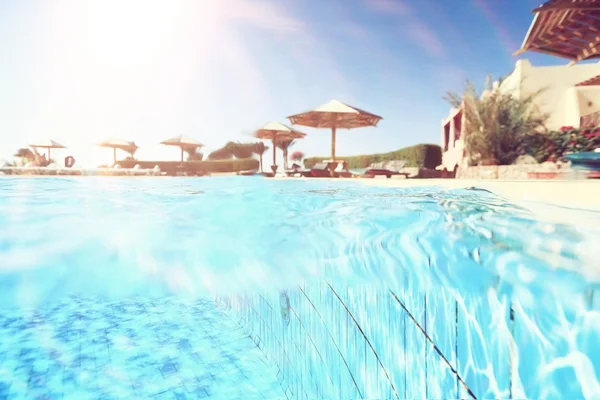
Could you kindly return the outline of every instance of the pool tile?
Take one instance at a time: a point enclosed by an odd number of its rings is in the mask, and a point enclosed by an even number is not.
[[[190,396],[190,398],[196,399],[200,399],[207,398],[210,396],[210,388],[211,387],[200,384],[195,384],[197,385],[192,385],[191,387],[187,388],[187,390]]]
[[[154,400],[181,400],[192,399],[189,393],[182,385],[178,387],[174,388],[156,394],[151,397]]]
[[[0,399],[8,392],[13,399],[30,394],[49,395],[52,399],[123,398],[185,399],[190,398],[252,398],[261,391],[249,382],[248,370],[264,361],[261,353],[238,325],[216,310],[214,302],[207,300],[192,304],[173,299],[164,299],[147,304],[131,302],[105,302],[74,298],[58,305],[39,310],[33,317],[13,318],[0,314],[0,379]],[[36,335],[41,332],[52,341],[51,347],[42,346]],[[275,374],[264,383],[276,386]],[[279,394],[268,398],[280,398],[284,395],[279,387]],[[240,362],[245,362],[248,368],[241,368]],[[244,397],[242,387],[248,388]]]

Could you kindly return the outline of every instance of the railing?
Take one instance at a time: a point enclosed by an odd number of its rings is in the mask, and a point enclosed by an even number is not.
[[[591,383],[584,382],[567,368],[552,370],[552,365],[563,356],[557,326],[565,322],[539,310],[528,310],[516,303],[513,309],[506,297],[498,295],[493,287],[485,296],[465,296],[441,289],[433,293],[422,294],[414,288],[386,292],[367,288],[342,290],[329,282],[302,287],[283,295],[289,297],[289,319],[282,318],[278,293],[216,299],[247,331],[255,342],[279,370],[278,376],[288,398],[368,399],[449,398],[536,398],[544,397],[581,398],[597,389],[597,379]],[[588,309],[578,311],[575,325],[598,314],[593,295],[584,295]],[[599,353],[590,342],[586,347],[584,339],[577,350],[594,363],[594,352]],[[598,333],[592,330],[587,337],[588,341]]]

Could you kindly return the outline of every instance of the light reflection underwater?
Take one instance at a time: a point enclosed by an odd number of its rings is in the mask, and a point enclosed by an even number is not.
[[[184,392],[193,399],[199,392],[216,397],[261,395],[320,398],[600,398],[598,339],[600,333],[599,254],[597,239],[600,225],[578,223],[560,224],[539,220],[533,212],[481,189],[399,188],[365,187],[353,181],[270,180],[248,178],[196,179],[92,178],[0,179],[0,338],[0,393],[24,397],[37,393],[86,393],[92,397],[109,392],[113,397]],[[211,337],[224,336],[236,328],[246,333],[230,341],[238,344],[249,336],[258,353],[236,357],[238,380],[245,378],[237,393],[218,391],[234,378],[225,371],[235,352]],[[102,346],[120,350],[123,340],[147,359],[104,357]],[[192,341],[197,338],[194,360],[205,354],[201,367],[192,363],[180,341]],[[249,365],[257,359],[274,370],[269,381]],[[142,376],[161,375],[159,385],[141,392]],[[113,378],[117,369],[120,384],[100,384]],[[63,379],[74,370],[80,375],[73,381]],[[589,212],[589,220],[600,220],[600,213]],[[34,363],[44,359],[43,375]]]

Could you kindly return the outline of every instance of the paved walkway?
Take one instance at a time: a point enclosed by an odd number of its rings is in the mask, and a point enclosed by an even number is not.
[[[214,302],[207,300],[186,302],[172,298],[149,302],[132,301],[104,303],[76,298],[38,312],[0,311],[0,399],[42,398],[47,399],[124,399],[141,398],[157,400],[168,399],[286,399],[274,373],[260,351],[238,325],[218,310]]]

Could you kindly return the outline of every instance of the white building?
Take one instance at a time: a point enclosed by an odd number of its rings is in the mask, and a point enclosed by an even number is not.
[[[499,84],[495,82],[495,87],[504,92],[511,92],[517,97],[534,93],[543,90],[536,98],[536,102],[541,112],[549,114],[549,118],[546,125],[549,130],[557,130],[564,126],[582,127],[589,126],[596,126],[600,124],[600,63],[536,67],[527,60],[518,60],[512,73]],[[463,127],[463,117],[461,109],[452,108],[448,116],[441,121],[442,168],[448,171],[453,171],[462,163],[464,154]]]

